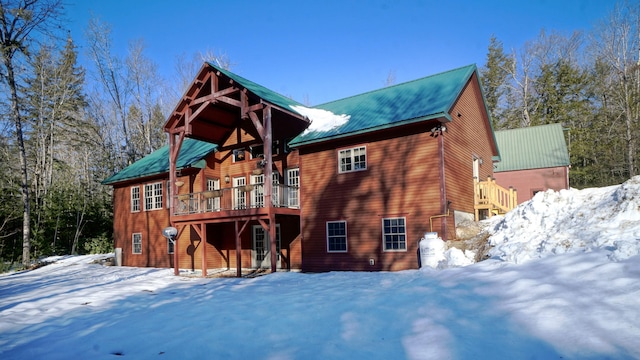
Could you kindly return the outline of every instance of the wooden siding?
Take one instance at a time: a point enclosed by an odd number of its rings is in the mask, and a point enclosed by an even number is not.
[[[534,193],[551,189],[557,191],[569,188],[568,179],[568,168],[564,166],[556,167],[514,171],[498,172],[494,173],[495,181],[501,186],[507,188],[511,186],[518,191],[518,204],[528,201],[534,196]]]
[[[235,237],[235,223],[224,223],[206,224],[207,229],[206,254],[208,269],[221,268],[236,268],[237,260]],[[275,222],[280,225],[281,237],[281,269],[300,269],[301,259],[298,240],[300,231],[298,218],[293,217],[279,217]],[[189,224],[178,241],[179,257],[178,265],[182,269],[202,269],[202,245],[199,237]],[[241,268],[251,268],[251,253],[253,245],[252,232],[252,227],[260,224],[256,221],[251,221],[241,234]]]
[[[448,130],[443,137],[445,152],[445,173],[447,196],[447,201],[451,201],[450,211],[460,211],[470,214],[474,214],[474,193],[473,162],[474,156],[483,160],[479,168],[480,180],[484,180],[489,176],[493,176],[493,167],[492,158],[494,154],[490,145],[493,141],[493,137],[477,80],[474,75],[454,105],[450,114],[453,120],[446,124]],[[446,221],[449,228],[453,220],[453,216]],[[450,238],[456,233],[449,229]]]
[[[430,129],[438,123],[434,121],[404,127],[389,129],[377,134],[369,134],[341,142],[327,143],[301,150],[301,172],[303,239],[303,271],[354,270],[400,270],[418,267],[417,252],[418,240],[427,232],[433,230],[449,240],[455,238],[454,210],[470,214],[474,212],[473,157],[481,158],[480,178],[493,175],[492,159],[495,147],[478,83],[474,76],[454,105],[451,112],[452,122],[446,124],[448,131],[436,138],[430,136]],[[387,252],[382,249],[382,217],[405,217],[407,229],[407,249],[403,252]],[[338,174],[338,150],[357,146],[366,146],[367,171]],[[346,220],[348,249],[347,253],[331,253],[327,252],[326,221]],[[444,152],[445,198],[441,200],[440,164],[438,147],[441,140]],[[451,201],[449,216],[441,216],[447,214],[443,201]]]
[[[168,254],[167,241],[162,235],[162,229],[169,226],[169,210],[166,205],[169,192],[167,188],[168,175],[140,183],[115,185],[113,198],[114,210],[114,246],[123,250],[123,265],[141,267],[173,267],[173,254]],[[206,160],[207,166],[203,169],[185,169],[177,179],[185,183],[178,188],[178,195],[206,190],[206,178],[220,179],[220,186],[224,188],[231,187],[233,183],[225,184],[224,178],[227,174],[231,177],[244,176],[248,184],[253,170],[257,168],[258,159],[250,159],[247,152],[247,159],[234,164],[230,150],[212,154]],[[206,246],[207,268],[235,268],[236,264],[235,230],[233,221],[222,223],[207,223],[206,219],[196,224],[205,224],[207,237]],[[278,216],[277,223],[281,223],[282,249],[282,268],[301,269],[300,221],[298,216]],[[186,226],[190,227],[182,232],[178,240],[176,249],[179,253],[178,259],[179,269],[202,269],[202,246],[198,233],[191,228],[191,222],[179,222],[175,225],[179,228]],[[162,181],[163,187],[163,209],[144,211],[144,184],[150,184]],[[281,177],[279,181],[284,182],[283,174],[286,169],[298,167],[300,159],[296,150],[285,155],[282,147],[279,154],[274,156],[275,165]],[[242,267],[251,268],[251,229],[249,224],[242,234]],[[138,186],[140,190],[140,212],[131,212],[131,186]],[[142,254],[132,254],[132,233],[142,233]],[[250,224],[259,224],[255,221]]]
[[[158,180],[145,183],[114,188],[113,196],[114,212],[114,248],[122,248],[122,261],[124,266],[149,267],[172,267],[172,255],[168,253],[167,240],[163,237],[161,232],[163,228],[169,226],[169,211],[166,206],[166,180]],[[163,183],[163,204],[163,209],[144,211],[144,184],[152,184],[160,181]],[[131,212],[130,199],[132,186],[140,187],[141,195],[140,212]],[[132,233],[142,233],[142,254],[132,254]]]
[[[343,143],[328,144],[326,148],[313,148],[301,153],[301,216],[304,224],[302,249],[303,271],[354,270],[398,270],[418,267],[417,254],[417,242],[429,229],[429,217],[440,212],[437,143],[425,130],[425,124],[400,129],[390,129],[378,134],[369,134],[358,139],[351,144]],[[382,218],[405,217],[407,226],[406,251],[388,252],[383,250],[382,235]],[[366,146],[367,170],[338,174],[338,150],[351,146]],[[347,220],[347,233],[348,253],[327,253],[326,221]],[[370,259],[374,260],[374,265],[370,265]]]

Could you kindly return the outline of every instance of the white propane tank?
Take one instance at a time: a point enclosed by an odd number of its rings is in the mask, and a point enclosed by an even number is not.
[[[421,267],[426,267],[437,268],[440,261],[445,259],[444,254],[444,250],[445,244],[443,240],[438,236],[436,232],[427,232],[424,236],[420,241],[419,244]]]

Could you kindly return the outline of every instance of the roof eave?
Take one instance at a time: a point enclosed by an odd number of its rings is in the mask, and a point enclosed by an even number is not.
[[[387,124],[385,124],[369,128],[359,130],[342,134],[338,134],[326,137],[314,139],[305,140],[298,142],[293,142],[289,143],[289,146],[295,148],[301,147],[318,143],[350,137],[363,134],[387,129],[416,123],[440,118],[444,118],[446,123],[452,121],[450,114],[443,112],[437,113]]]

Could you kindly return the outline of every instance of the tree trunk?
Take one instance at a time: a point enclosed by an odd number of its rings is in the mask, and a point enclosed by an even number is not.
[[[15,124],[16,130],[16,136],[19,152],[19,156],[21,175],[21,196],[23,208],[23,247],[22,262],[24,266],[30,265],[30,250],[31,246],[30,237],[30,209],[29,188],[27,166],[26,152],[24,142],[22,126],[22,119],[19,110],[17,88],[13,66],[12,57],[5,55],[3,58],[7,73],[6,76],[11,98],[11,115]]]

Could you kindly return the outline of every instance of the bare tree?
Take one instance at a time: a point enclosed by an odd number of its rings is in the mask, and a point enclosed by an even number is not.
[[[55,24],[61,14],[62,4],[61,0],[0,0],[0,52],[3,69],[2,80],[7,84],[9,91],[10,115],[15,125],[16,135],[16,140],[19,150],[19,156],[21,172],[21,193],[23,212],[23,246],[22,261],[25,266],[29,264],[31,247],[30,218],[29,180],[23,130],[23,120],[21,112],[23,98],[18,94],[18,76],[17,71],[20,66],[27,66],[21,57],[29,56],[33,48],[37,47],[35,40],[37,34],[49,32]]]
[[[637,143],[637,136],[633,136],[640,122],[640,6],[636,3],[625,2],[617,5],[614,9],[597,27],[591,40],[593,54],[596,60],[605,64],[612,69],[608,77],[600,80],[607,82],[611,91],[609,105],[613,106],[619,117],[624,119],[628,176],[631,177],[637,174],[635,162]]]

